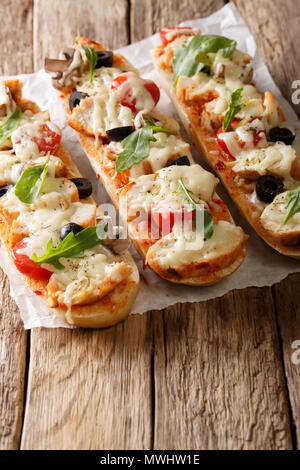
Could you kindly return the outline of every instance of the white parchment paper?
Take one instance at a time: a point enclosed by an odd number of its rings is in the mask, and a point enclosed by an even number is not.
[[[141,275],[141,288],[131,313],[143,313],[149,310],[161,309],[179,302],[193,302],[218,297],[233,289],[239,289],[251,286],[269,286],[281,280],[291,273],[300,271],[300,262],[284,257],[266,245],[243,219],[223,188],[219,183],[218,194],[226,201],[235,220],[250,236],[247,247],[247,256],[242,266],[231,276],[214,285],[207,287],[190,287],[173,284],[163,280],[150,270],[144,269],[139,255],[132,249],[133,255],[138,265]],[[252,36],[233,4],[229,3],[223,8],[207,18],[187,21],[182,24],[199,28],[202,33],[220,34],[238,40],[238,48],[250,54],[254,59],[255,81],[262,90],[268,89],[278,98],[288,120],[299,129],[299,120],[290,105],[281,95],[262,60]],[[34,74],[19,75],[18,77],[24,84],[23,92],[24,96],[36,102],[43,109],[49,109],[53,121],[63,129],[63,143],[84,176],[90,178],[93,184],[95,200],[99,203],[109,202],[109,198],[101,184],[94,174],[86,157],[79,144],[73,131],[67,127],[63,109],[46,73],[40,71]],[[0,250],[0,264],[9,277],[11,288],[11,294],[20,309],[20,314],[26,329],[40,326],[49,327],[69,327],[56,319],[50,309],[46,307],[39,297],[34,294],[25,286],[16,269],[10,261],[3,247]],[[160,43],[159,34],[119,50],[140,70],[143,76],[157,81],[150,54],[151,49]],[[160,106],[166,114],[172,114],[176,119],[176,113],[165,93],[161,91]],[[198,153],[193,151],[196,161],[200,161]]]

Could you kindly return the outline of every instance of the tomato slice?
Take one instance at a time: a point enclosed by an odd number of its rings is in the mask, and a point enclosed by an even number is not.
[[[137,112],[136,105],[136,98],[132,98],[132,92],[129,86],[123,89],[123,96],[121,97],[120,102],[123,106],[128,107],[132,110],[133,114]],[[127,81],[129,77],[126,73],[125,73],[116,77],[112,82],[111,86],[111,90],[116,90]]]
[[[250,132],[252,132],[253,138],[253,147],[256,147],[259,143],[259,142],[265,138],[266,138],[266,130],[264,129],[254,129]],[[218,130],[217,135],[217,140],[219,145],[225,153],[232,157],[232,156],[226,144],[223,140],[220,135],[224,132],[222,127]],[[235,137],[237,141],[241,148],[241,149],[245,148],[246,144],[246,141],[240,139],[236,133]],[[239,120],[233,120],[231,125],[233,129],[234,131],[236,127],[241,121]],[[255,119],[253,119],[249,121],[250,123]]]
[[[151,209],[151,218],[158,228],[161,236],[164,236],[168,234],[172,231],[175,221],[180,220],[180,219],[186,223],[190,223],[193,219],[196,212],[195,210],[188,210],[184,208],[180,208],[177,210],[168,210],[165,208],[154,206]]]
[[[51,129],[46,122],[45,124],[42,125],[40,135],[33,138],[34,142],[37,144],[39,152],[47,154],[48,153],[54,155],[57,151],[61,141],[61,134],[59,129],[51,123]]]
[[[12,257],[17,268],[21,273],[26,275],[29,277],[38,281],[43,280],[49,280],[52,273],[46,269],[42,267],[37,263],[36,263],[27,255],[23,253],[19,253],[19,251],[27,246],[26,241],[22,240],[16,244],[13,248],[12,253]]]
[[[181,27],[173,27],[165,28],[161,30],[160,35],[163,46],[165,46],[169,43],[176,39],[176,34],[172,35],[170,35],[170,38],[167,37],[169,33],[171,33],[175,30],[180,30],[193,29],[190,27],[185,26]]]
[[[145,80],[144,88],[150,93],[153,99],[155,105],[157,104],[160,98],[160,91],[157,85],[151,80]]]
[[[220,134],[224,133],[223,126],[221,126],[218,131],[217,134],[217,142],[224,152],[232,158],[234,158],[230,152],[225,142],[220,136]],[[234,130],[236,125],[237,126],[240,122],[240,120],[234,119],[233,118],[231,125],[231,126]],[[245,143],[244,144],[245,146]]]
[[[156,84],[151,80],[144,80],[135,76],[133,80],[131,73],[125,72],[116,77],[112,82],[111,89],[116,91],[122,86],[121,96],[119,96],[119,100],[122,105],[130,108],[134,114],[138,112],[141,108],[137,105],[137,101],[132,92],[132,88],[135,84],[135,80],[143,84],[144,88],[150,93],[154,102],[153,108],[156,105],[160,98],[160,91]],[[124,85],[128,80],[128,86]]]

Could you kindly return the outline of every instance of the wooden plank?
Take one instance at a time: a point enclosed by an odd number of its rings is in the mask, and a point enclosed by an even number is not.
[[[250,1],[244,0],[234,0],[234,1],[252,33],[261,52],[272,76],[286,98],[291,102],[292,93],[295,91],[292,87],[293,81],[299,80],[300,62],[300,43],[298,35],[300,24],[300,3],[293,0],[286,0],[283,2],[280,0],[254,0]],[[300,104],[293,104],[294,108],[300,117]]]
[[[0,407],[1,411],[0,420],[0,450],[13,450],[18,449],[21,434],[24,393],[24,385],[26,358],[26,349],[27,333],[23,328],[23,324],[19,316],[18,309],[9,294],[9,282],[1,269],[0,271],[0,287],[1,291],[0,306],[0,310],[1,314],[0,319]]]
[[[293,275],[280,283],[275,285],[273,289],[276,303],[281,338],[287,384],[288,388],[293,419],[293,425],[295,429],[297,445],[300,449],[300,404],[299,400],[300,378],[300,294],[299,287],[300,275]]]
[[[19,444],[22,425],[25,367],[26,361],[26,350],[27,334],[20,319],[17,307],[10,297],[9,292],[9,283],[4,273],[0,269],[0,286],[1,290],[0,309],[1,313],[0,318],[0,405],[1,412],[0,425],[0,449],[17,449]],[[32,71],[32,0],[9,0],[0,3],[0,17],[5,19],[1,25],[2,37],[6,39],[2,41],[0,51],[0,75],[13,74]]]
[[[178,306],[176,312],[167,309],[163,322],[156,316],[155,343],[155,433],[154,448],[161,449],[290,449],[292,445],[287,400],[274,312],[271,289],[252,289],[231,292],[222,298],[190,306]]]
[[[28,394],[22,443],[22,449],[150,449],[152,440],[151,413],[151,370],[152,330],[149,315],[131,317],[125,322],[113,328],[101,331],[75,330],[51,330],[41,329],[32,331],[32,339]]]
[[[106,331],[52,330],[39,329],[32,332],[31,345],[31,358],[28,389],[28,397],[23,432],[22,449],[85,449],[150,448],[152,440],[151,409],[151,375],[152,333],[149,314],[142,317],[132,317],[125,323]],[[128,5],[126,1],[60,1],[37,0],[35,4],[35,68],[42,66],[44,55],[49,54],[55,57],[60,48],[73,42],[75,34],[80,33],[104,42],[107,46],[112,48],[127,44],[128,39],[127,22]]]
[[[160,315],[155,316],[155,356],[154,367],[155,409],[154,449],[219,449],[258,448],[283,449],[292,447],[288,405],[273,303],[270,288],[245,290],[228,294],[224,298],[199,304],[183,305],[168,309],[163,321]],[[135,0],[131,2],[131,40],[138,40],[159,30],[164,26],[172,25],[184,20],[209,14],[222,6],[223,2],[197,2],[184,0],[176,2],[142,2]]]
[[[164,27],[169,26],[173,26],[185,20],[207,16],[224,5],[226,1],[220,0],[166,0],[162,1],[150,0],[131,0],[131,16],[130,29],[132,42],[138,41],[154,33],[159,31]]]
[[[263,2],[256,0],[250,2],[245,0],[235,0],[242,15],[248,23],[273,77],[287,99],[291,102],[292,88],[293,81],[300,78],[300,42],[298,36],[300,21],[300,3],[292,0],[288,0],[283,3],[278,0],[267,0]],[[300,438],[300,415],[299,400],[300,378],[299,367],[291,362],[291,356],[293,352],[291,345],[296,340],[300,340],[300,330],[299,291],[300,275],[290,276],[283,282],[274,287],[274,292],[278,314],[278,321],[282,346],[285,370],[294,424],[299,448]],[[300,105],[294,105],[294,108],[300,117]]]
[[[32,32],[33,10],[33,0],[7,0],[4,2],[0,2],[0,6],[1,18],[6,20],[1,23],[1,34],[2,38],[0,55],[1,59],[0,65],[1,75],[5,75],[21,73],[27,73],[32,72],[33,61],[32,48]]]
[[[73,45],[75,38],[78,34],[97,40],[112,48],[117,48],[125,45],[129,42],[127,22],[128,8],[128,4],[127,0],[116,0],[112,2],[111,0],[64,0],[63,2],[60,0],[36,0],[34,12],[34,61],[35,71],[43,67],[45,56],[56,57],[61,48]]]

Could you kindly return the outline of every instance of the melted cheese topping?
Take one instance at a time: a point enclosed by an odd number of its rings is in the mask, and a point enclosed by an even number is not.
[[[105,135],[107,130],[119,127],[128,126],[132,126],[134,118],[133,114],[130,108],[125,106],[121,105],[113,95],[110,95],[108,100],[102,97],[98,96],[94,97],[94,103],[91,127],[93,128],[93,132],[95,136],[101,135]]]
[[[294,184],[290,175],[292,166],[295,164],[296,158],[296,154],[292,146],[288,146],[280,142],[274,144],[270,144],[264,148],[259,148],[243,151],[236,156],[236,162],[232,168],[235,173],[252,175],[251,174],[257,175],[273,174],[281,177],[284,181],[286,186],[289,187]]]
[[[162,239],[162,243],[154,245],[155,256],[159,261],[160,265],[166,269],[171,268],[175,269],[188,264],[206,261],[209,262],[217,258],[232,252],[242,243],[243,237],[243,233],[241,229],[230,223],[225,221],[220,221],[214,225],[214,233],[210,239],[203,241],[202,237],[196,236],[195,232],[187,233],[186,230],[182,231],[174,231]]]
[[[31,159],[34,157],[45,154],[45,152],[40,152],[36,143],[35,140],[41,139],[42,133],[42,127],[45,123],[50,130],[60,135],[60,129],[48,120],[49,118],[48,113],[39,113],[35,115],[30,112],[25,112],[21,120],[20,126],[12,133],[11,138],[13,148],[16,154],[20,159],[25,160]]]
[[[161,132],[153,134],[157,141],[153,142],[150,142],[150,149],[149,156],[144,160],[138,164],[135,164],[130,170],[130,177],[136,178],[144,174],[144,162],[149,162],[151,166],[153,173],[165,167],[168,161],[174,159],[173,157],[187,156],[192,159],[190,151],[190,146],[185,142],[181,139],[176,136]]]
[[[231,155],[235,157],[239,156],[240,152],[247,150],[253,149],[255,136],[259,136],[260,140],[256,146],[258,148],[265,147],[267,144],[265,129],[265,127],[262,121],[258,119],[255,119],[251,122],[246,122],[238,127],[236,129],[234,132],[225,132],[218,134],[220,139],[224,141]]]
[[[128,209],[128,217],[135,217],[138,212],[142,209],[148,213],[153,205],[160,205],[164,204],[170,208],[181,207],[186,203],[183,193],[178,190],[178,180],[181,178],[183,182],[193,195],[197,202],[204,201],[208,201],[212,198],[218,179],[198,165],[190,166],[173,166],[159,170],[156,174],[140,176],[128,191],[125,196],[121,197],[121,204],[125,204],[127,199]]]
[[[62,171],[63,165],[59,158],[51,155],[42,157],[38,157],[24,161],[19,157],[10,153],[2,153],[0,156],[0,182],[2,185],[7,184],[16,184],[21,175],[26,168],[30,166],[48,164],[48,170],[47,174],[51,177],[54,177],[58,172]]]
[[[109,250],[102,246],[98,246],[91,250],[86,251],[84,258],[61,259],[61,263],[65,266],[65,270],[56,270],[51,279],[51,283],[55,282],[56,286],[61,293],[59,293],[60,301],[69,306],[80,304],[87,298],[95,299],[101,297],[102,285],[107,282],[118,284],[124,279],[124,274],[120,267],[121,263],[114,262],[114,258],[111,254]]]
[[[92,129],[95,136],[105,135],[106,130],[124,126],[132,126],[134,117],[130,108],[121,105],[117,98],[117,96],[111,93],[111,85],[114,79],[115,78],[122,73],[122,69],[111,67],[102,67],[95,70],[93,76],[93,80],[91,83],[89,79],[89,74],[85,74],[80,77],[77,86],[77,90],[86,93],[93,98],[93,110],[91,116],[88,117],[88,122],[87,126]]]
[[[136,72],[132,71],[126,72],[126,80],[114,89],[111,89],[113,80],[123,72],[121,69],[113,67],[109,68],[103,67],[94,72],[92,84],[89,80],[89,75],[86,74],[81,77],[77,86],[77,90],[84,92],[93,98],[93,109],[92,114],[85,113],[87,118],[82,117],[83,121],[86,121],[85,126],[93,130],[94,136],[105,135],[107,130],[119,127],[137,125],[140,121],[140,116],[150,111],[154,108],[155,104],[151,94],[144,86],[145,80],[141,79]],[[130,108],[121,104],[122,99],[130,94],[130,101],[134,102],[137,110],[136,116]]]
[[[116,88],[111,91],[111,95],[114,96],[121,103],[122,99],[130,94],[130,101],[135,102],[135,106],[138,111],[143,111],[143,113],[149,112],[153,109],[155,104],[152,96],[150,92],[144,87],[146,81],[133,72],[126,72],[126,80],[122,83]]]
[[[288,220],[286,224],[283,223],[287,214],[286,199],[287,191],[276,196],[272,203],[267,206],[264,210],[261,216],[261,220],[265,228],[276,234],[280,233],[285,235],[294,234],[300,234],[300,213],[297,213]]]

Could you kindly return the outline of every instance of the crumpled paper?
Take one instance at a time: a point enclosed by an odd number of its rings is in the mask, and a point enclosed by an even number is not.
[[[300,272],[300,262],[284,257],[265,244],[239,214],[237,209],[228,196],[224,189],[219,183],[218,192],[228,205],[236,223],[241,226],[250,236],[247,246],[247,257],[236,273],[214,285],[206,287],[191,287],[173,284],[163,280],[148,268],[144,270],[141,258],[132,247],[132,252],[141,274],[141,287],[131,313],[143,313],[150,310],[165,308],[176,303],[203,301],[221,296],[233,289],[239,289],[252,286],[269,286],[283,279],[290,273]],[[237,40],[238,48],[250,54],[254,59],[255,81],[262,90],[268,89],[277,97],[288,120],[299,128],[299,120],[290,105],[281,95],[270,75],[258,51],[254,40],[234,5],[230,3],[207,18],[182,22],[182,24],[199,28],[202,33],[220,34]],[[63,143],[80,169],[81,173],[93,182],[94,196],[98,204],[110,201],[103,187],[95,175],[72,129],[68,128],[62,105],[53,89],[48,75],[42,70],[33,74],[19,75],[18,77],[24,84],[24,96],[38,103],[42,109],[49,109],[52,120],[63,129]],[[0,265],[9,277],[11,288],[11,294],[20,309],[20,314],[26,329],[42,326],[47,327],[70,327],[54,317],[51,309],[47,308],[41,299],[30,291],[24,284],[3,247],[0,247]],[[142,76],[158,81],[151,60],[150,52],[160,41],[158,33],[148,38],[119,50],[140,70]],[[161,90],[160,108],[167,114],[177,117],[174,109],[167,95]],[[201,161],[195,149],[194,156],[197,161]]]

